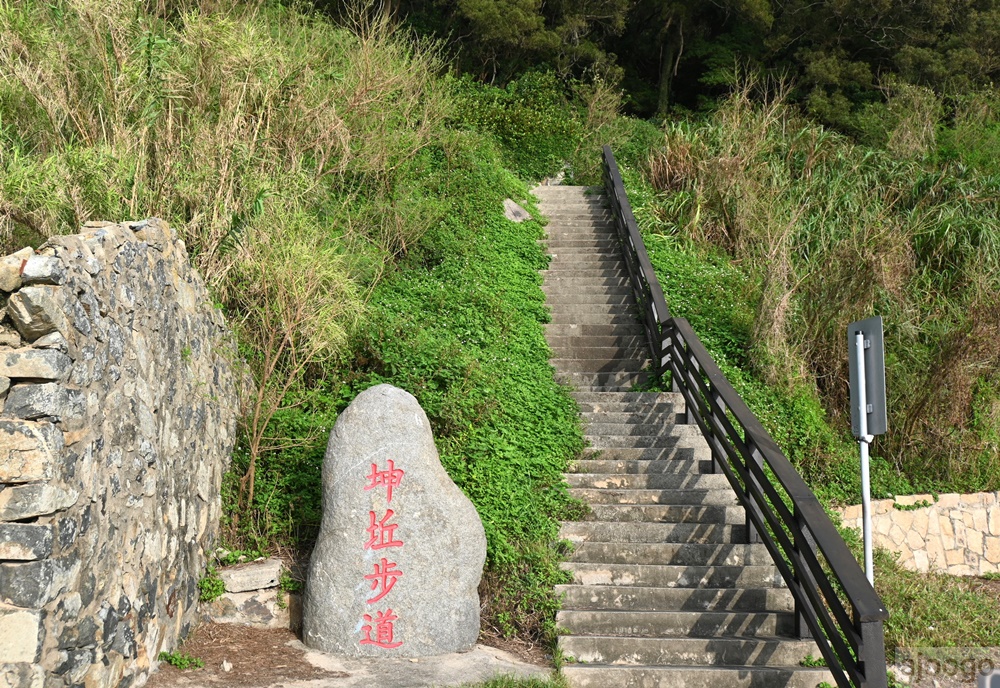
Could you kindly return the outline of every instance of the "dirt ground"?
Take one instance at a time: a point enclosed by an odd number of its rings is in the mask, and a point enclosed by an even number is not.
[[[373,660],[349,660],[311,651],[302,644],[293,632],[285,629],[267,629],[231,624],[203,624],[196,629],[180,649],[181,653],[200,659],[204,664],[203,668],[180,670],[163,662],[147,683],[148,688],[306,688],[415,688],[423,686],[446,686],[483,681],[498,675],[547,676],[552,672],[551,665],[540,665],[521,659],[545,660],[540,652],[510,644],[510,651],[479,645],[470,652],[415,659]],[[225,671],[224,663],[231,666]]]

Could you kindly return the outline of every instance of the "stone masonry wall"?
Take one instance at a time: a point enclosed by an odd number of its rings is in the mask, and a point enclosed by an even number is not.
[[[0,260],[0,542],[0,687],[125,686],[141,684],[160,650],[172,650],[195,619],[199,579],[218,529],[221,477],[233,444],[237,403],[232,369],[233,343],[198,274],[190,267],[184,245],[161,220],[126,224],[89,223],[79,235],[53,238],[36,253],[28,248]]]
[[[1000,571],[1000,492],[966,494],[946,494],[935,497],[929,494],[908,496],[872,502],[873,542],[900,554],[901,563],[911,569],[924,572],[934,570],[957,575],[978,575]],[[862,526],[862,511],[860,505],[844,508],[842,514],[844,523],[860,530]],[[909,510],[898,510],[893,504],[908,506],[927,502],[931,505]]]

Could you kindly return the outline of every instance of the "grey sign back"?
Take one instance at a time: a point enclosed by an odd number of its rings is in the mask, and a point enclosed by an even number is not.
[[[852,432],[855,437],[860,437],[860,413],[858,396],[859,376],[859,365],[856,343],[856,335],[860,332],[864,337],[864,360],[867,413],[867,430],[869,435],[880,435],[885,433],[887,429],[886,394],[884,362],[883,324],[881,315],[849,324],[847,335],[850,366],[850,397]]]

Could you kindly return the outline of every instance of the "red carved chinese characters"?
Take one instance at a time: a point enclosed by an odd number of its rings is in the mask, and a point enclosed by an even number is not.
[[[401,646],[402,642],[394,642],[394,623],[398,618],[391,608],[383,612],[376,612],[374,617],[370,614],[364,614],[363,618],[368,623],[361,628],[364,635],[359,644],[369,644],[388,649],[393,649]],[[375,633],[375,638],[371,638],[373,629]]]
[[[365,576],[365,579],[371,581],[371,591],[382,589],[377,595],[367,600],[367,604],[372,604],[380,600],[388,594],[395,584],[397,579],[403,575],[402,571],[395,568],[398,565],[394,562],[389,562],[383,557],[380,564],[376,562],[374,572]]]
[[[394,639],[394,622],[399,619],[391,607],[383,611],[366,612],[363,617],[365,623],[361,628],[363,635],[359,642],[363,645],[372,645],[385,649],[399,648],[403,643]],[[380,519],[374,510],[369,511],[368,538],[362,547],[366,550],[378,550],[391,547],[402,547],[404,543],[394,535],[399,524],[389,522],[396,513],[389,508]],[[388,595],[403,574],[396,562],[391,562],[383,556],[379,563],[374,563],[374,571],[364,576],[365,581],[370,582],[373,596],[365,601],[369,605],[377,603]],[[385,487],[387,504],[392,501],[394,488],[400,487],[405,472],[395,467],[393,460],[388,459],[386,470],[379,470],[377,463],[371,463],[371,472],[366,477],[365,492],[380,487]]]
[[[369,534],[369,539],[364,545],[364,549],[378,550],[388,547],[399,547],[403,545],[403,541],[394,539],[394,533],[399,524],[391,524],[387,523],[395,513],[392,509],[388,509],[382,519],[378,520],[374,511],[369,511],[370,519],[370,523],[367,531]]]
[[[394,487],[398,487],[401,483],[404,473],[403,469],[396,469],[393,460],[388,459],[388,469],[383,471],[378,470],[377,464],[371,463],[371,473],[367,476],[368,482],[364,489],[366,491],[383,486],[387,488],[387,503],[391,503],[393,494]]]

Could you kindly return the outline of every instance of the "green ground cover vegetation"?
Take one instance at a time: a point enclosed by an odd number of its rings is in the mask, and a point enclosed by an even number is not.
[[[619,115],[637,91],[623,94],[615,70],[574,71],[573,63],[607,54],[578,44],[560,60],[539,58],[552,42],[544,30],[515,77],[493,84],[450,70],[455,61],[441,44],[415,37],[379,12],[271,2],[222,7],[206,0],[71,0],[0,2],[0,240],[7,251],[76,229],[86,220],[161,216],[177,229],[234,329],[251,384],[243,392],[241,437],[224,488],[224,539],[233,551],[307,551],[320,521],[320,469],[327,435],[339,412],[364,388],[387,381],[413,393],[429,415],[443,463],[480,512],[488,536],[484,632],[534,642],[553,639],[559,557],[558,520],[580,515],[560,476],[583,442],[574,403],[553,379],[541,326],[547,317],[537,271],[545,267],[539,222],[511,223],[501,213],[505,196],[530,204],[528,182],[564,170],[573,183],[600,183],[600,144],[612,143],[673,313],[688,318],[733,384],[810,483],[829,503],[859,500],[856,453],[847,429],[844,326],[875,311],[887,315],[891,432],[874,446],[875,496],[921,491],[1000,489],[1000,343],[998,206],[1000,103],[988,89],[949,97],[903,82],[847,104],[852,139],[819,125],[777,87],[742,87],[707,113],[657,124]],[[892,644],[998,644],[994,632],[968,619],[1000,614],[996,600],[967,582],[907,572],[882,554],[878,586],[893,613],[886,635]],[[558,34],[580,22],[561,4]],[[920,616],[905,612],[924,599],[933,601]],[[825,93],[852,92],[845,81]]]

